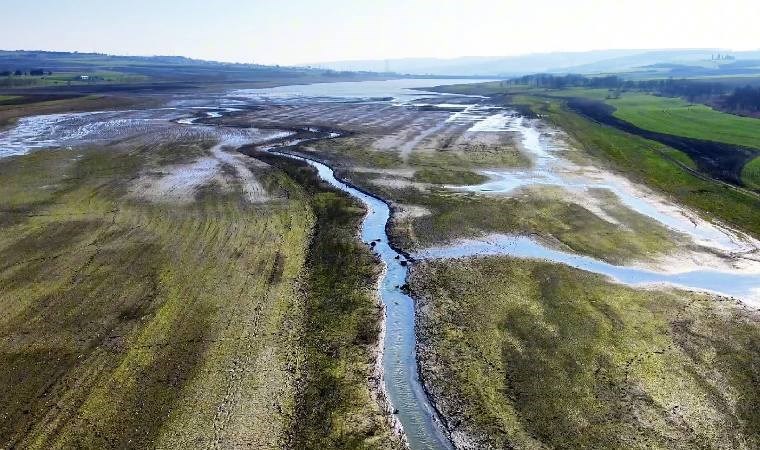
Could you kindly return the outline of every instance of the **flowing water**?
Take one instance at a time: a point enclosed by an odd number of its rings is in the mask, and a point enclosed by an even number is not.
[[[338,180],[331,168],[317,161],[275,151],[269,152],[306,162],[316,169],[320,178],[362,202],[367,210],[361,229],[361,237],[364,242],[373,244],[373,250],[382,260],[386,269],[380,280],[379,295],[385,307],[386,329],[382,360],[383,376],[386,395],[402,426],[407,440],[412,449],[448,449],[452,447],[419,379],[415,354],[416,339],[414,331],[414,300],[402,291],[401,287],[405,284],[408,273],[405,257],[390,247],[385,226],[390,218],[390,210],[387,204],[375,197],[358,190]]]

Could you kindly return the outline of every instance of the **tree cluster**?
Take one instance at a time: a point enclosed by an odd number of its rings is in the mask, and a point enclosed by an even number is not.
[[[646,80],[635,82],[634,89],[650,92],[660,95],[671,97],[681,97],[693,101],[701,99],[705,99],[724,94],[728,91],[727,86],[721,83],[678,79],[658,79],[654,80]]]
[[[559,75],[545,74],[533,74],[507,80],[509,84],[522,85],[527,85],[532,87],[536,87],[552,89],[561,89],[569,87],[608,88],[617,88],[622,86],[625,82],[620,78],[616,76],[587,77],[576,74]]]
[[[8,77],[13,76],[22,76],[26,75],[37,76],[52,75],[52,71],[48,71],[44,69],[32,69],[27,71],[23,71],[19,69],[14,70],[16,71],[6,70],[0,71],[0,76]]]
[[[541,74],[534,74],[512,79],[507,82],[513,84],[552,89],[561,89],[571,87],[598,88],[604,88],[617,91],[624,90],[639,90],[653,93],[658,95],[687,98],[691,101],[708,98],[726,93],[727,89],[725,85],[719,83],[679,79],[662,79],[635,81],[626,80],[614,75],[590,77],[574,74],[563,75]]]
[[[736,89],[730,94],[724,97],[722,101],[723,105],[727,108],[738,111],[754,112],[755,113],[760,112],[760,87],[745,86]]]

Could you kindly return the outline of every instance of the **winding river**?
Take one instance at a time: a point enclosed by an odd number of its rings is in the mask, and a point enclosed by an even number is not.
[[[390,209],[385,202],[350,186],[336,178],[332,169],[324,164],[313,160],[268,149],[270,153],[306,162],[317,170],[319,177],[334,187],[361,201],[367,210],[361,229],[361,237],[364,242],[373,244],[373,250],[382,260],[386,268],[379,282],[379,294],[385,308],[386,320],[382,359],[383,377],[385,392],[404,431],[407,441],[412,449],[448,449],[453,448],[445,434],[437,413],[431,404],[419,378],[416,359],[416,339],[414,329],[415,313],[413,299],[400,289],[406,282],[408,272],[406,258],[391,247],[386,232],[386,225],[390,217]]]

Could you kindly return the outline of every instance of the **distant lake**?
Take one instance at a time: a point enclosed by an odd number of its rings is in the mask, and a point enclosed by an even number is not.
[[[304,85],[291,85],[257,89],[244,89],[231,91],[228,95],[240,97],[270,103],[290,103],[296,101],[367,101],[383,99],[403,103],[431,95],[414,89],[445,85],[486,82],[494,79],[468,79],[404,79],[325,83],[319,83]]]

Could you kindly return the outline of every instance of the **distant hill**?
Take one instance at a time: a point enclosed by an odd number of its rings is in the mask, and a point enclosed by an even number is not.
[[[179,56],[122,56],[92,53],[34,51],[16,50],[12,51],[0,50],[0,87],[14,88],[23,87],[67,86],[86,84],[123,84],[179,82],[204,83],[213,82],[230,83],[265,82],[269,81],[278,83],[289,82],[348,81],[358,79],[379,78],[379,74],[340,71],[299,67],[291,67],[228,63],[192,59]]]
[[[602,50],[583,52],[565,52],[541,53],[516,56],[465,57],[446,59],[424,58],[409,58],[401,59],[325,62],[312,64],[308,66],[337,70],[391,71],[408,74],[482,76],[514,76],[542,72],[590,74],[641,70],[648,71],[647,66],[663,64],[714,69],[746,60],[760,60],[760,52],[729,52],[718,49],[696,49],[658,50],[624,49],[622,50]],[[735,59],[715,60],[718,54]]]

